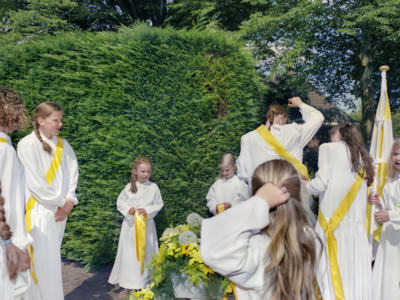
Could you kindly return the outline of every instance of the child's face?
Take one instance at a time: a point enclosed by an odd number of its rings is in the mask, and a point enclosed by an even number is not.
[[[151,173],[151,165],[147,163],[142,163],[138,165],[137,168],[133,169],[133,172],[136,176],[138,182],[142,184],[146,182],[150,177]]]
[[[396,172],[400,172],[400,148],[396,148],[392,153],[392,158],[393,168]]]
[[[233,177],[235,170],[235,166],[230,164],[222,164],[220,168],[222,176],[226,178],[227,179]]]
[[[63,124],[62,123],[63,112],[61,111],[53,111],[48,117],[44,118],[38,117],[38,122],[40,126],[40,130],[46,137],[50,139],[54,136],[58,136],[59,133]]]

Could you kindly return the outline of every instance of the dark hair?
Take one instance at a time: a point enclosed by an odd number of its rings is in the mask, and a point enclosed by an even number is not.
[[[274,119],[274,117],[278,115],[282,114],[287,116],[287,112],[285,108],[282,105],[278,104],[271,104],[265,114],[265,119],[266,123],[269,119],[269,121],[272,126]],[[270,129],[269,127],[268,129]]]
[[[19,94],[10,89],[6,88],[0,88],[0,126],[6,127],[11,125],[15,125],[17,130],[22,130],[26,126],[27,120],[27,112],[25,108],[24,103],[22,99]]]
[[[362,137],[357,128],[353,124],[346,122],[337,126],[341,136],[341,140],[345,142],[349,149],[350,153],[351,160],[352,166],[352,171],[359,172],[363,167],[366,177],[368,186],[372,184],[374,176],[374,171],[373,162],[371,157],[367,151]]]

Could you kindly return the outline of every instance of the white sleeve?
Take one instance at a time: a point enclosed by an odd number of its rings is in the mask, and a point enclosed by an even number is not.
[[[35,163],[38,158],[35,155],[34,151],[21,147],[17,147],[18,155],[21,161],[25,168],[25,176],[26,184],[28,188],[30,193],[41,203],[45,205],[56,206],[62,207],[65,203],[65,199],[61,193],[61,190],[54,185],[49,185],[46,179],[45,174],[38,174],[37,167]]]
[[[25,221],[24,217],[25,211],[25,189],[24,170],[18,159],[14,149],[5,149],[0,150],[0,155],[2,163],[0,170],[0,178],[2,189],[2,193],[5,200],[6,217],[8,225],[9,225],[12,233],[12,243],[20,249],[25,249],[32,241],[32,237],[25,231]]]
[[[79,174],[78,163],[76,156],[72,148],[68,143],[66,146],[67,152],[68,150],[69,168],[70,172],[69,173],[69,186],[67,195],[65,196],[65,200],[71,200],[74,202],[74,206],[78,204],[78,200],[76,194],[76,189],[77,187]]]
[[[238,194],[239,198],[240,201],[244,201],[249,199],[251,195],[250,194],[249,187],[246,183],[245,181],[239,179],[240,181],[239,196]]]
[[[201,231],[201,255],[204,263],[217,272],[243,287],[251,288],[255,281],[254,277],[263,278],[264,270],[264,263],[260,260],[260,255],[250,248],[250,243],[251,237],[255,235],[268,225],[269,221],[269,207],[266,201],[256,196],[228,210],[223,213],[203,221]],[[267,245],[262,249],[261,260],[264,258]]]
[[[252,171],[250,169],[252,164],[251,159],[251,154],[248,143],[246,140],[246,136],[242,136],[241,139],[241,144],[240,153],[238,158],[236,162],[237,166],[237,176],[241,179],[245,181],[249,184],[249,178],[253,175],[249,173]]]
[[[217,199],[215,188],[216,183],[214,182],[210,188],[206,196],[207,202],[207,206],[210,212],[214,215],[216,215],[216,205],[218,204]]]
[[[324,120],[324,115],[313,107],[304,103],[299,106],[302,116],[304,123],[299,125],[301,132],[300,146],[303,148],[307,145],[312,138],[317,132],[321,126]]]
[[[311,195],[318,195],[325,191],[328,185],[330,177],[330,173],[331,169],[329,167],[330,162],[329,159],[329,148],[328,144],[323,144],[319,147],[318,170],[316,174],[316,177],[307,183],[307,188]]]
[[[120,213],[125,217],[127,217],[130,208],[128,198],[129,198],[128,191],[129,193],[130,184],[128,184],[120,193],[117,199],[117,208]]]
[[[163,203],[163,202],[160,191],[157,185],[156,184],[156,189],[153,196],[152,202],[147,205],[144,207],[142,207],[146,210],[147,216],[148,218],[153,219],[158,213],[162,208],[164,204]]]
[[[394,197],[399,198],[400,196],[398,195],[390,195],[388,190],[387,188],[385,189],[384,187],[383,193],[384,199],[384,203],[385,207],[388,211],[389,216],[389,220],[388,223],[392,226],[394,230],[399,231],[400,229],[400,206],[397,206],[400,202],[397,202],[397,205],[392,201],[391,197]]]

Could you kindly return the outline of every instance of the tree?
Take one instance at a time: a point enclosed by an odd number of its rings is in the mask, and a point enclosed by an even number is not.
[[[400,99],[400,89],[392,88],[399,85],[400,66],[398,59],[400,52],[400,0],[371,0],[367,1],[343,0],[319,1],[300,0],[298,1],[273,1],[270,8],[266,11],[254,13],[248,21],[244,23],[241,29],[241,37],[252,41],[252,45],[257,49],[259,57],[264,60],[270,72],[270,76],[282,75],[292,71],[305,75],[312,81],[314,85],[324,92],[334,101],[347,103],[350,107],[352,103],[350,96],[361,97],[362,109],[361,129],[365,139],[370,137],[377,100],[377,95],[380,79],[379,66],[383,64],[390,64],[391,70],[388,75],[389,83],[389,95],[393,106],[397,107]]]
[[[176,28],[189,28],[204,29],[211,24],[225,30],[234,31],[239,29],[240,24],[244,21],[249,19],[250,15],[258,11],[262,11],[268,8],[270,4],[266,1],[250,0],[213,0],[209,1],[197,0],[173,0],[168,6],[168,18],[166,19],[166,23]]]

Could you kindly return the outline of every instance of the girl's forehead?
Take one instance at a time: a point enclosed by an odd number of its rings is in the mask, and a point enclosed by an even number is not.
[[[151,165],[149,163],[143,162],[144,163],[140,163],[137,167],[137,169],[151,169]]]

